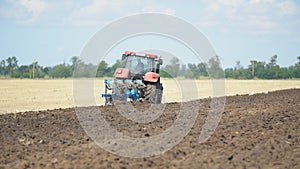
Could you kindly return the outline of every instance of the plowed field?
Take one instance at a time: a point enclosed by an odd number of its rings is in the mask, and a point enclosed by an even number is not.
[[[102,149],[85,133],[78,120],[74,108],[39,111],[0,115],[0,168],[126,168],[225,168],[300,168],[300,89],[291,89],[272,92],[264,94],[230,96],[226,98],[226,103],[222,118],[214,134],[205,142],[200,144],[198,139],[210,106],[210,99],[200,99],[200,110],[193,128],[185,138],[175,147],[161,155],[147,158],[127,158],[112,154]],[[153,122],[140,124],[133,122],[121,116],[113,106],[103,107],[91,107],[86,109],[100,109],[103,115],[112,127],[125,134],[136,137],[150,137],[160,133],[166,129],[174,122],[180,103],[167,103],[165,113]],[[147,109],[148,104],[138,104],[138,109]]]

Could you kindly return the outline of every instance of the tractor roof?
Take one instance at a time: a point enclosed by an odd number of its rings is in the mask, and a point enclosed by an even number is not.
[[[133,55],[145,57],[149,57],[154,59],[158,58],[158,56],[153,54],[149,54],[141,52],[136,52],[128,51],[123,52],[128,56],[129,55]]]

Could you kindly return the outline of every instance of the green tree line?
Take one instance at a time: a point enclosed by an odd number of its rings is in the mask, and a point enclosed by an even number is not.
[[[204,63],[180,65],[178,59],[172,59],[171,64],[163,67],[161,75],[163,77],[174,77],[181,76],[187,78],[197,78],[205,76],[209,76],[213,78],[223,78],[225,74],[225,78],[240,79],[283,79],[300,78],[300,56],[297,57],[298,61],[297,63],[288,67],[281,67],[277,64],[277,60],[278,56],[276,55],[271,57],[269,62],[252,60],[249,64],[245,69],[238,60],[234,68],[227,68],[223,71],[220,65],[220,60],[218,56],[211,58],[208,62],[208,64]]]
[[[241,79],[256,79],[254,78],[263,79],[285,79],[296,78],[300,78],[300,56],[297,57],[298,61],[297,63],[288,67],[280,67],[277,63],[277,59],[278,57],[279,56],[275,55],[271,57],[269,62],[267,63],[263,61],[258,61],[254,60],[250,61],[250,64],[245,68],[241,65],[239,61],[236,62],[236,66],[233,68],[229,68],[225,69],[225,74],[226,78]]]
[[[78,57],[75,56],[70,59],[71,64],[62,63],[51,67],[50,66],[46,67],[39,65],[38,62],[34,62],[28,65],[18,65],[18,59],[14,56],[6,58],[0,61],[0,77],[9,78],[60,78],[81,77],[96,77],[108,77],[112,77],[116,68],[120,65],[120,61],[118,60],[110,68],[105,61],[101,61],[98,65],[91,64],[91,63],[87,64],[81,61]]]
[[[178,58],[172,58],[170,64],[164,65],[161,69],[160,76],[168,78],[173,77],[196,78],[204,77],[223,78],[223,77],[237,79],[252,79],[256,78],[263,79],[277,79],[300,78],[300,56],[297,57],[298,63],[295,64],[288,67],[280,67],[277,63],[278,55],[273,55],[268,63],[261,61],[252,60],[245,68],[237,60],[235,67],[223,70],[220,65],[220,58],[217,56],[212,58],[206,63],[198,63],[180,64]],[[75,56],[70,59],[70,64],[63,63],[50,67],[45,67],[38,64],[38,61],[28,65],[19,65],[17,57],[13,56],[0,61],[0,76],[7,78],[58,78],[81,77],[105,77],[113,77],[114,71],[121,65],[121,61],[117,59],[116,63],[110,66],[104,61],[102,61],[97,65],[85,63]]]

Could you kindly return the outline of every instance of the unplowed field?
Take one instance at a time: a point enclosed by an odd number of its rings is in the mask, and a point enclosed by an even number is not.
[[[29,111],[43,110],[59,108],[67,108],[77,106],[74,102],[74,94],[76,94],[76,86],[73,85],[75,79],[53,79],[49,80],[37,79],[34,80],[30,79],[9,79],[1,80],[0,78],[0,114],[11,113],[15,113]],[[198,93],[198,97],[192,99],[201,98],[206,98],[213,95],[213,87],[210,80],[201,80],[167,79],[161,79],[164,86],[163,99],[163,103],[176,102],[180,102],[186,100],[182,98],[182,92],[192,92],[192,96]],[[225,90],[224,95],[228,96],[229,95],[243,94],[256,93],[294,88],[300,88],[300,80],[234,80],[226,79]],[[103,100],[100,96],[100,94],[104,93],[104,79],[94,79],[94,102],[93,106],[98,106],[103,105]],[[186,85],[183,86],[179,86],[178,81]],[[189,84],[196,84],[197,88],[195,88]],[[182,91],[181,87],[189,90]]]
[[[210,99],[200,99],[200,110],[193,128],[185,138],[176,146],[170,150],[158,156],[146,158],[127,158],[112,154],[99,147],[84,131],[80,124],[73,108],[0,115],[0,168],[221,168],[300,168],[300,89],[290,89],[263,94],[230,96],[226,98],[226,105],[220,122],[214,134],[205,142],[200,144],[198,139],[210,106]],[[137,124],[121,116],[113,106],[103,107],[91,107],[86,110],[100,109],[103,115],[113,128],[127,135],[138,137],[150,137],[158,134],[167,129],[175,120],[180,103],[167,103],[164,114],[151,123]],[[147,109],[148,104],[138,104],[138,109]]]

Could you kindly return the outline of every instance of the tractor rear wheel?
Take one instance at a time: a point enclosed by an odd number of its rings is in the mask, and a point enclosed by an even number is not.
[[[160,104],[161,102],[161,95],[162,91],[159,89],[157,89],[157,84],[154,84],[150,83],[148,84],[147,85],[145,91],[145,100],[148,100],[150,103],[155,104]]]

